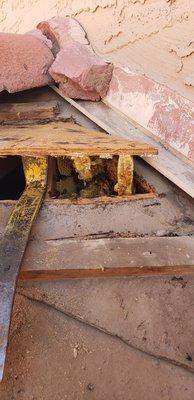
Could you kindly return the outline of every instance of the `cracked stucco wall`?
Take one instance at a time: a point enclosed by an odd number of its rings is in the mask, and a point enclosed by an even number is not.
[[[76,17],[86,29],[89,38],[96,51],[103,54],[105,58],[126,66],[138,72],[143,73],[161,83],[166,84],[189,99],[194,100],[194,1],[190,0],[48,0],[45,5],[45,0],[0,0],[0,31],[21,33],[33,29],[38,22],[56,15],[68,15]]]

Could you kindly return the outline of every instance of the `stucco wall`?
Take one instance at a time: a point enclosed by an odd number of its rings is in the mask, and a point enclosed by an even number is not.
[[[194,0],[46,0],[0,0],[1,11],[0,16],[0,31],[23,33],[34,28],[38,22],[56,15],[68,15],[76,17],[82,24],[86,30],[89,38],[96,51],[102,54],[106,58],[127,66],[135,71],[142,72],[159,82],[166,84],[188,98],[194,100]]]

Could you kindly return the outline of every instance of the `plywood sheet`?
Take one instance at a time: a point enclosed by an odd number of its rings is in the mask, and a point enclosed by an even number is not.
[[[76,124],[58,121],[43,125],[23,126],[4,126],[0,127],[0,155],[11,155],[34,156],[67,156],[71,155],[78,156],[83,154],[104,156],[111,155],[152,155],[157,154],[157,150],[153,147],[143,143],[115,137],[111,137],[110,135],[100,132],[87,129]]]

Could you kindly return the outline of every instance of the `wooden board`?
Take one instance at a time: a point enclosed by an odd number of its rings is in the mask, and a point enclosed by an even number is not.
[[[158,197],[157,193],[153,191],[149,192],[151,193],[140,193],[129,195],[123,195],[121,196],[117,195],[111,196],[102,196],[91,198],[84,198],[78,197],[78,198],[54,199],[49,197],[51,196],[47,196],[47,203],[50,204],[54,202],[54,204],[67,205],[73,204],[76,205],[94,205],[94,204],[98,205],[102,204],[127,203],[130,201],[136,201],[140,200],[153,199]]]
[[[23,262],[20,279],[42,279],[46,280],[53,279],[92,277],[125,276],[142,275],[181,274],[194,272],[194,237],[148,237],[144,238],[126,238],[84,239],[69,239],[38,241],[32,240],[29,244]]]
[[[87,129],[76,124],[64,122],[54,122],[44,125],[37,125],[17,127],[7,126],[0,127],[0,155],[11,155],[34,156],[77,156],[85,154],[90,155],[98,155],[104,157],[108,155],[152,155],[157,154],[157,150],[155,148],[143,143],[128,140],[121,138],[114,138],[104,133]]]
[[[19,122],[39,120],[50,120],[54,119],[59,112],[59,107],[57,101],[50,101],[46,102],[42,102],[36,103],[38,102],[22,103],[8,103],[0,104],[0,123],[8,124],[12,124],[14,122]]]
[[[159,143],[156,138],[148,136],[148,132],[143,131],[143,127],[135,127],[132,123],[127,120],[125,116],[117,111],[112,109],[102,102],[80,101],[82,100],[76,101],[64,96],[58,88],[52,85],[51,88],[69,103],[87,117],[111,135],[116,136],[124,137],[130,140],[135,140],[145,142],[158,149],[159,157],[151,157],[143,156],[143,159],[154,168],[170,180],[187,193],[194,198],[194,167],[186,163],[185,159],[180,159],[177,155],[172,153],[170,150],[165,148],[163,144]]]
[[[97,269],[74,269],[68,270],[64,269],[58,270],[53,270],[21,271],[19,275],[19,280],[47,281],[70,279],[96,278],[103,278],[126,277],[138,277],[170,275],[170,276],[174,275],[178,276],[192,274],[194,273],[194,265],[184,266],[178,266],[146,267],[141,267],[143,268],[133,267],[130,268],[126,267],[111,268]]]
[[[16,285],[21,264],[29,238],[32,226],[40,209],[46,188],[47,176],[47,159],[36,159],[26,159],[24,162],[24,168],[26,180],[26,186],[25,190],[13,209],[9,217],[3,236],[0,240],[0,382],[3,377],[9,334],[9,329],[11,320],[12,310],[15,293]]]

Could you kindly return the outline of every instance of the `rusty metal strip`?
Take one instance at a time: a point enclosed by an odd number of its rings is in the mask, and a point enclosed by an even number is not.
[[[17,204],[12,211],[8,221],[4,235],[0,242],[0,381],[2,380],[3,376],[6,354],[11,316],[16,284],[22,259],[25,251],[32,225],[39,211],[46,188],[47,172],[47,158],[36,158],[28,157],[23,159],[24,168],[26,180],[26,189],[18,201]]]

